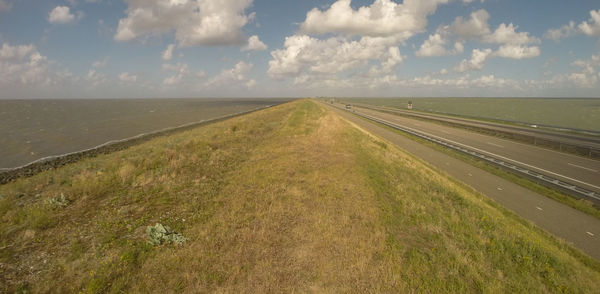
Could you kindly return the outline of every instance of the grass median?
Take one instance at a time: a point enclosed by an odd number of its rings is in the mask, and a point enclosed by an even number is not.
[[[0,292],[27,290],[34,292],[375,292],[583,292],[594,289],[600,278],[600,265],[564,242],[560,241],[488,200],[427,167],[395,147],[368,134],[331,111],[309,100],[302,100],[155,140],[118,152],[89,159],[0,186],[0,288]],[[184,243],[156,245],[148,241],[147,227],[162,223],[183,236]]]

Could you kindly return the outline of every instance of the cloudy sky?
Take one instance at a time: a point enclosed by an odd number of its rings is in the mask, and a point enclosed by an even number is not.
[[[404,96],[527,96],[598,97],[600,92],[600,1],[594,0],[327,0],[0,0],[0,98],[105,98],[150,97]]]

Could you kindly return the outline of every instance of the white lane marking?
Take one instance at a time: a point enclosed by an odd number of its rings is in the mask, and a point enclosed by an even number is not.
[[[594,234],[590,232],[586,232],[588,235],[593,236],[594,236]]]
[[[536,210],[537,209],[541,211],[542,211],[544,210],[540,207],[536,206]]]
[[[504,148],[504,146],[496,144],[490,142],[486,142],[486,144],[502,148]]]
[[[500,187],[498,187],[496,188],[500,191],[504,190]]]
[[[596,172],[597,174],[598,170],[596,170],[589,168],[574,164],[570,163],[568,163],[568,165],[582,169],[587,170],[592,172]]]

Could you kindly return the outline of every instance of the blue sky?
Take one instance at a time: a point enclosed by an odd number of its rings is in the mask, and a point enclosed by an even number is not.
[[[479,96],[598,97],[600,92],[600,5],[599,1],[513,0],[354,0],[321,1],[311,0],[74,0],[50,1],[27,0],[0,0],[0,98],[104,98],[183,97],[424,96]]]

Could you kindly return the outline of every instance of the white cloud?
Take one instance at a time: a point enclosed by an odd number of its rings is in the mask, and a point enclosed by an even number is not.
[[[224,86],[233,87],[243,82],[247,87],[249,82],[247,79],[246,74],[253,68],[253,64],[240,61],[235,65],[232,69],[224,70],[218,75],[214,77],[207,81],[204,85],[207,88],[215,88]]]
[[[496,95],[512,90],[520,90],[526,87],[528,81],[515,80],[497,77],[494,75],[483,75],[479,77],[471,77],[467,74],[454,78],[445,78],[428,75],[403,79],[393,74],[388,74],[377,77],[372,77],[356,75],[342,78],[316,78],[306,75],[301,75],[296,78],[293,85],[298,89],[314,89],[316,93],[321,93],[329,91],[336,93],[344,92],[356,95],[362,93],[369,93],[385,91],[389,93],[407,93],[411,92],[415,95],[423,95],[423,93],[440,93],[440,95],[449,95],[449,93],[467,93],[475,88],[498,91]],[[477,92],[469,92],[471,93],[481,93],[478,89]],[[484,92],[488,95],[494,92]],[[409,90],[414,89],[418,91]]]
[[[549,29],[544,36],[549,39],[556,41],[558,41],[562,38],[569,37],[576,34],[583,34],[594,37],[600,37],[600,9],[596,11],[592,9],[589,13],[591,17],[588,21],[582,21],[579,25],[575,26],[575,22],[570,21],[568,25],[565,25],[557,29]]]
[[[362,6],[355,10],[351,6],[351,0],[338,0],[326,10],[322,11],[315,7],[307,13],[306,19],[301,25],[301,31],[305,33],[314,34],[337,33],[374,37],[393,37],[400,41],[406,40],[415,34],[424,31],[427,25],[427,16],[435,12],[439,4],[446,4],[449,0],[405,0],[401,5],[391,0],[376,0],[369,6]]]
[[[97,68],[105,68],[107,66],[110,59],[110,57],[105,57],[104,59],[96,61],[92,63],[92,67]]]
[[[492,33],[488,23],[490,16],[486,10],[481,9],[470,14],[470,18],[467,20],[460,16],[456,18],[450,27],[449,30],[458,36],[459,38],[464,40],[471,39],[486,43],[520,45],[536,43],[540,43],[540,41],[537,37],[530,36],[528,32],[516,32],[517,26],[511,23],[508,24],[502,23]]]
[[[69,7],[65,6],[58,6],[51,10],[48,17],[48,21],[51,23],[56,24],[65,24],[70,23],[77,19],[77,20],[82,18],[83,14],[81,12],[77,12],[76,15],[72,14]]]
[[[505,58],[518,59],[531,58],[539,56],[541,53],[539,47],[535,46],[528,47],[526,46],[517,45],[511,44],[506,45],[502,45],[493,55]]]
[[[577,72],[572,73],[568,76],[568,80],[576,84],[577,86],[585,88],[592,88],[598,84],[599,80],[598,69],[600,66],[600,54],[596,55],[592,55],[589,60],[577,60],[572,63],[572,66],[578,67],[580,70]]]
[[[591,18],[587,21],[585,21],[580,24],[579,23],[578,29],[583,33],[589,36],[600,36],[600,9],[597,11],[592,10],[590,13]]]
[[[262,42],[259,38],[258,36],[254,35],[248,39],[248,41],[247,45],[242,48],[242,51],[260,51],[265,50],[267,49],[267,45]]]
[[[271,52],[272,58],[269,62],[268,74],[271,78],[278,79],[293,78],[296,85],[318,85],[339,86],[338,82],[343,80],[345,76],[367,76],[371,79],[388,75],[400,65],[406,57],[401,54],[398,45],[418,33],[425,31],[428,22],[427,17],[435,12],[440,4],[448,3],[448,0],[406,0],[401,3],[390,0],[374,0],[369,6],[353,7],[350,0],[338,0],[326,8],[314,8],[307,13],[305,21],[300,25],[300,33],[286,37],[283,48]],[[456,50],[462,50],[462,43],[456,45]],[[328,35],[322,39],[311,35]]]
[[[189,66],[186,64],[178,63],[173,65],[169,64],[163,64],[163,69],[176,72],[176,74],[166,78],[162,83],[168,86],[171,86],[179,84],[187,77],[190,71],[189,70]]]
[[[29,55],[35,51],[35,47],[32,45],[24,45],[12,46],[5,42],[0,50],[0,60],[22,60]]]
[[[248,89],[249,87],[249,89],[254,87],[257,83],[254,79],[249,79],[251,80],[247,80],[249,81],[245,84]]]
[[[391,70],[404,60],[397,46],[388,44],[385,39],[364,37],[357,41],[351,41],[341,38],[334,37],[322,40],[305,35],[294,35],[286,38],[283,49],[276,50],[271,52],[273,58],[269,63],[268,74],[273,78],[281,78],[297,76],[303,73],[314,75],[332,75],[367,66],[370,61],[379,61],[380,69],[376,69],[377,72],[386,72]]]
[[[460,16],[455,19],[451,26],[451,30],[462,39],[478,39],[490,34],[490,30],[489,26],[488,21],[490,17],[489,13],[485,9],[481,9],[471,13],[469,20],[466,20]]]
[[[562,27],[558,29],[552,29],[548,30],[544,36],[544,37],[552,40],[556,42],[563,38],[569,37],[577,33],[577,29],[574,22],[570,20],[569,24]]]
[[[162,54],[162,60],[164,61],[168,61],[172,59],[173,55],[173,51],[175,47],[175,45],[173,44],[169,44],[166,49]]]
[[[533,43],[538,43],[541,41],[537,38],[528,36],[530,35],[526,32],[516,32],[517,27],[511,23],[507,25],[503,23],[491,34],[483,36],[483,40],[488,43],[505,44],[510,44],[519,45]]]
[[[455,42],[453,50],[447,50],[446,47],[447,39],[439,29],[435,34],[429,36],[428,40],[426,40],[415,54],[416,56],[421,57],[429,57],[450,55],[459,54],[464,52],[464,46],[462,42]]]
[[[446,51],[445,47],[446,41],[439,33],[435,33],[437,34],[430,35],[428,39],[421,46],[419,50],[415,53],[418,57],[441,56],[446,55]]]
[[[464,72],[470,70],[480,70],[484,68],[485,63],[492,55],[492,50],[490,49],[478,50],[480,49],[474,49],[472,52],[471,59],[467,60],[465,59],[459,63],[459,65],[454,69],[459,72]]]
[[[138,76],[134,74],[131,74],[127,72],[122,72],[118,77],[121,82],[130,83],[134,83],[138,80]]]
[[[0,85],[11,86],[47,86],[59,82],[61,77],[57,74],[50,71],[50,64],[47,58],[39,53],[33,45],[19,45],[13,46],[5,42],[0,49]]]
[[[243,43],[243,37],[242,28],[253,18],[254,14],[245,14],[246,9],[251,5],[252,0],[223,0],[217,1],[195,0],[126,0],[127,6],[127,17],[120,20],[114,39],[120,41],[128,41],[149,36],[167,34],[175,31],[175,38],[181,46],[216,45],[235,45]]]
[[[465,40],[470,39],[485,43],[498,44],[501,46],[495,52],[490,49],[482,50],[475,49],[470,60],[463,60],[455,69],[460,72],[471,70],[481,70],[489,58],[496,57],[515,59],[520,59],[538,57],[541,53],[539,46],[528,46],[528,44],[539,44],[541,40],[532,36],[527,32],[517,32],[518,27],[511,23],[508,24],[502,23],[492,32],[489,27],[488,21],[490,17],[488,12],[482,9],[472,13],[467,21],[461,17],[457,17],[448,30],[453,32],[460,38]],[[443,47],[437,46],[437,51],[442,52]]]
[[[94,87],[107,82],[107,78],[105,74],[99,73],[95,70],[94,69],[90,69],[85,77],[85,80],[91,83]]]
[[[499,57],[513,59],[520,59],[536,57],[540,55],[540,49],[536,46],[529,47],[520,45],[510,44],[506,45],[502,45],[496,52],[491,49],[480,50],[475,48],[472,52],[471,59],[464,59],[455,67],[455,71],[459,72],[463,72],[471,70],[482,70],[486,63],[490,58]]]

